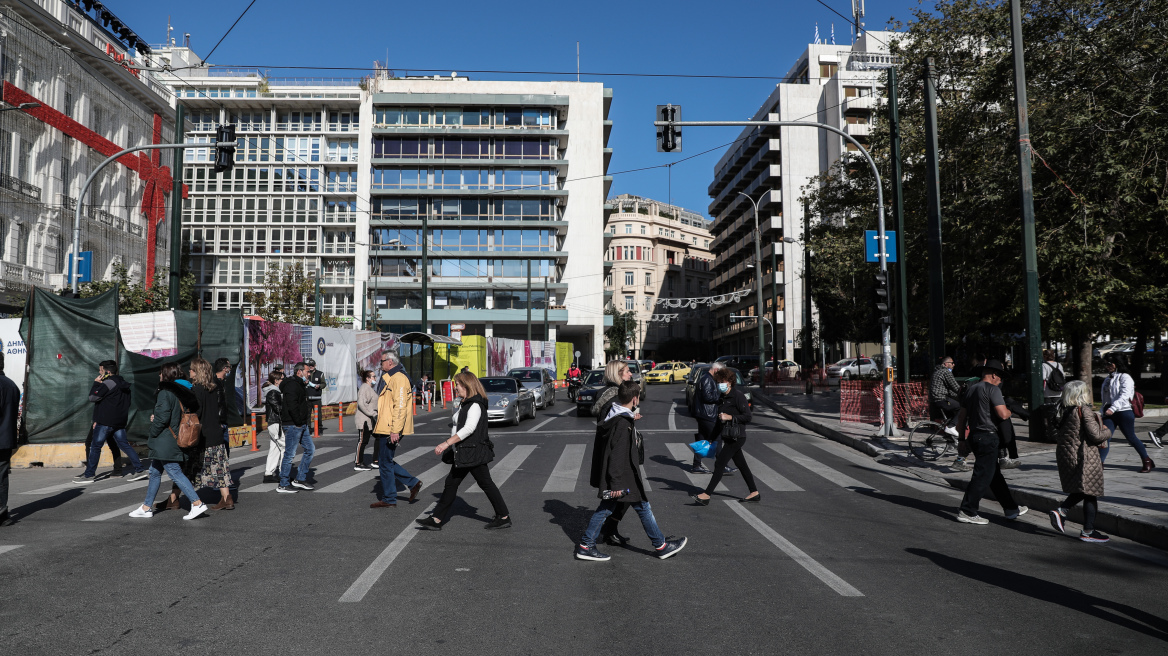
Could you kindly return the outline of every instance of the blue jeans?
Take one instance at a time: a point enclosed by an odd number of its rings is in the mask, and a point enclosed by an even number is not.
[[[146,497],[143,505],[152,508],[160,485],[163,469],[181,492],[193,503],[199,500],[197,492],[189,480],[183,473],[180,463],[174,462],[163,462],[152,459]]]
[[[397,446],[390,441],[388,436],[382,435],[375,435],[380,444],[379,464],[380,474],[380,500],[387,503],[396,503],[397,497],[397,482],[400,481],[407,489],[411,488],[420,481],[413,476],[403,467],[394,460]]]
[[[592,517],[584,535],[581,540],[581,545],[590,548],[595,546],[605,520],[612,514],[621,501],[614,499],[602,500],[598,508]],[[647,536],[655,549],[665,544],[665,539],[658,526],[651,510],[649,502],[645,501],[630,504],[633,510],[637,512]]]
[[[94,430],[86,465],[83,476],[90,477],[95,475],[102,449],[111,433],[118,447],[128,458],[134,473],[139,472],[144,469],[137,454],[129,444],[125,428],[115,429],[109,426],[97,424]]]
[[[1104,424],[1113,435],[1118,426],[1125,438],[1137,451],[1141,458],[1145,460],[1149,459],[1145,446],[1136,435],[1134,423],[1135,419],[1133,410],[1125,410],[1116,412],[1109,416],[1104,416]],[[1109,451],[1110,441],[1107,446],[1100,451],[1101,461],[1105,461]]]
[[[303,455],[298,466],[297,480],[302,482],[306,480],[315,451],[315,447],[307,425],[298,426],[290,425],[282,425],[285,438],[285,448],[280,470],[280,486],[287,487],[290,483],[291,463],[295,456],[297,445],[301,445],[303,449]]]

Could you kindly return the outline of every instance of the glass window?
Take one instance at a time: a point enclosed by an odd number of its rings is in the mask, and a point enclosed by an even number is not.
[[[633,224],[625,224],[625,234],[633,234],[632,225]]]
[[[633,310],[635,306],[635,296],[625,296],[625,310]]]
[[[650,273],[645,273],[645,285],[648,287],[652,285],[652,274]]]

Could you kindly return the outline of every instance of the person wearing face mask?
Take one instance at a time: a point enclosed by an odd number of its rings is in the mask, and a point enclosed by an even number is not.
[[[1118,426],[1127,441],[1135,448],[1142,460],[1143,467],[1138,473],[1149,473],[1154,467],[1154,462],[1149,456],[1143,443],[1136,435],[1134,425],[1135,418],[1132,403],[1136,391],[1134,381],[1123,359],[1117,357],[1106,361],[1107,378],[1102,382],[1101,393],[1104,424],[1112,436]],[[1110,440],[1101,449],[1101,460],[1105,462],[1110,446]]]
[[[591,411],[596,418],[592,467],[593,472],[600,471],[607,446],[607,432],[604,428],[605,421],[609,417],[613,405],[617,403],[619,386],[623,383],[631,381],[632,374],[626,362],[614,359],[605,366],[605,387],[598,395],[592,406]],[[603,543],[610,546],[624,546],[631,539],[619,533],[618,527],[628,508],[628,504],[618,504],[606,519],[600,531],[600,538]],[[639,411],[633,410],[633,420],[641,419]]]
[[[712,493],[720,482],[728,464],[732,460],[736,464],[749,491],[749,495],[739,500],[742,503],[760,503],[760,495],[742,449],[745,439],[745,432],[739,437],[731,439],[726,434],[730,425],[734,424],[745,425],[751,421],[752,415],[749,403],[742,391],[735,386],[735,374],[727,369],[722,369],[713,374],[721,397],[713,435],[723,441],[716,457],[714,470],[711,479],[704,492],[691,496],[697,504],[703,506],[709,505]]]

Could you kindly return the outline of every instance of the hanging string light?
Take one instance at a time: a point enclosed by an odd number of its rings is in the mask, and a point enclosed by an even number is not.
[[[748,289],[715,296],[688,298],[657,298],[657,305],[664,308],[673,309],[695,309],[699,306],[715,307],[727,304],[739,303],[741,299],[752,292]]]

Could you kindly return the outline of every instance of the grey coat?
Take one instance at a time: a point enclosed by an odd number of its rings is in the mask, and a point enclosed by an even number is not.
[[[1068,494],[1077,492],[1098,497],[1104,494],[1103,467],[1099,447],[1107,441],[1109,433],[1103,425],[1100,416],[1091,409],[1077,408],[1064,408],[1057,434],[1056,462],[1063,491]]]
[[[378,396],[377,392],[372,385],[364,382],[359,389],[357,402],[356,419],[358,430],[367,428],[371,432],[376,425],[376,419],[378,412]]]

